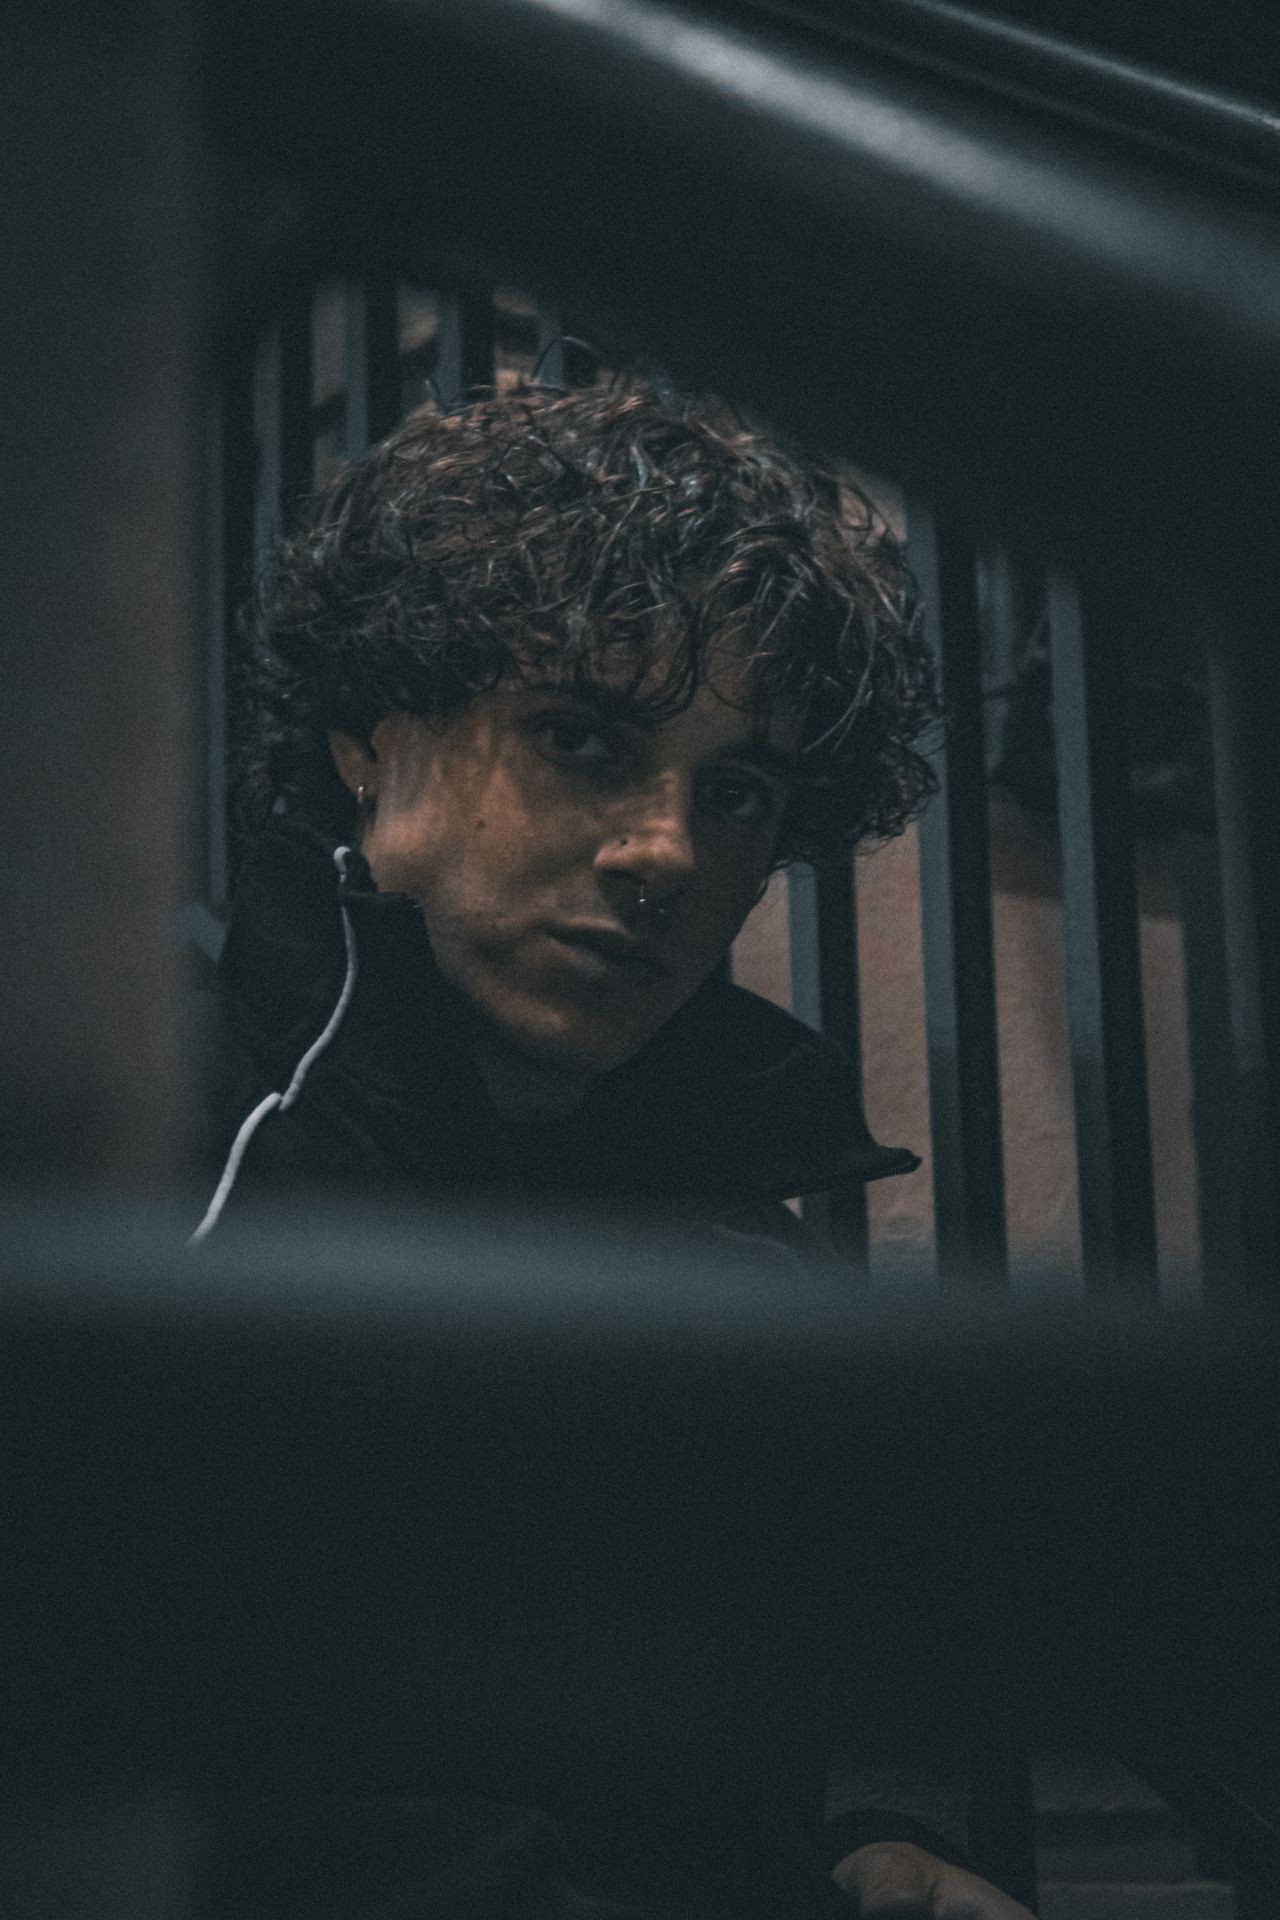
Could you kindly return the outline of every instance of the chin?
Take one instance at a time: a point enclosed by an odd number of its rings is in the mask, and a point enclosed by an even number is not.
[[[509,1034],[510,1041],[533,1062],[545,1068],[573,1075],[598,1076],[624,1064],[642,1050],[648,1038],[626,1039],[618,1035],[600,1036],[542,1033],[535,1034]]]
[[[499,1023],[506,1041],[533,1063],[550,1070],[581,1076],[597,1076],[617,1068],[636,1056],[659,1028],[622,1029],[613,1021],[545,1017]]]
[[[541,981],[513,991],[505,980],[497,992],[493,981],[472,981],[467,996],[498,1038],[534,1065],[548,1071],[577,1076],[599,1076],[627,1063],[644,1049],[675,1013],[670,994],[566,991],[552,991]]]

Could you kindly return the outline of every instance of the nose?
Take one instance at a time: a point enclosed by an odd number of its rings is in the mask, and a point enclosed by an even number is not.
[[[623,887],[632,899],[641,889],[656,903],[671,904],[687,889],[696,872],[697,860],[691,821],[691,796],[683,792],[683,783],[670,780],[641,795],[632,795],[628,804],[614,815],[608,834],[599,847],[594,863],[597,876],[611,889]]]

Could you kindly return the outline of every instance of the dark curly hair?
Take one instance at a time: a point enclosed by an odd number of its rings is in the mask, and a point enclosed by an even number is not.
[[[798,702],[807,717],[799,778],[782,828],[776,864],[899,832],[933,791],[936,776],[914,744],[939,711],[932,658],[915,620],[913,587],[894,538],[870,500],[837,468],[801,458],[719,406],[624,380],[561,394],[521,384],[450,412],[425,407],[318,493],[297,529],[280,544],[245,621],[246,656],[238,689],[238,796],[242,825],[259,825],[279,795],[298,799],[337,834],[351,831],[354,803],[333,766],[325,735],[335,729],[366,739],[379,720],[395,710],[443,718],[510,674],[577,686],[607,677],[657,720],[684,709],[704,676],[709,643],[729,630],[747,637],[760,704]]]

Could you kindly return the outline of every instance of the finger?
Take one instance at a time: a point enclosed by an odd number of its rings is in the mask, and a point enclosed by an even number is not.
[[[1026,1908],[987,1882],[958,1869],[938,1878],[929,1911],[933,1920],[1034,1920]]]
[[[839,1864],[832,1876],[850,1897],[863,1920],[932,1920],[932,1863],[914,1846],[887,1842],[865,1845]]]

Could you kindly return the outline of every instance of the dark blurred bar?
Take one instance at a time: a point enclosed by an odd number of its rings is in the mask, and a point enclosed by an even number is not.
[[[0,1141],[5,1179],[134,1188],[162,1185],[181,1161],[179,961],[169,920],[182,895],[194,742],[189,722],[195,634],[202,251],[196,115],[197,55],[193,9],[167,0],[129,0],[104,11],[50,9],[19,0],[6,10],[0,81],[0,164],[6,183],[0,220],[6,284],[0,311],[0,374],[4,436],[0,626],[4,650],[2,837],[6,857],[4,993],[0,993]]]

